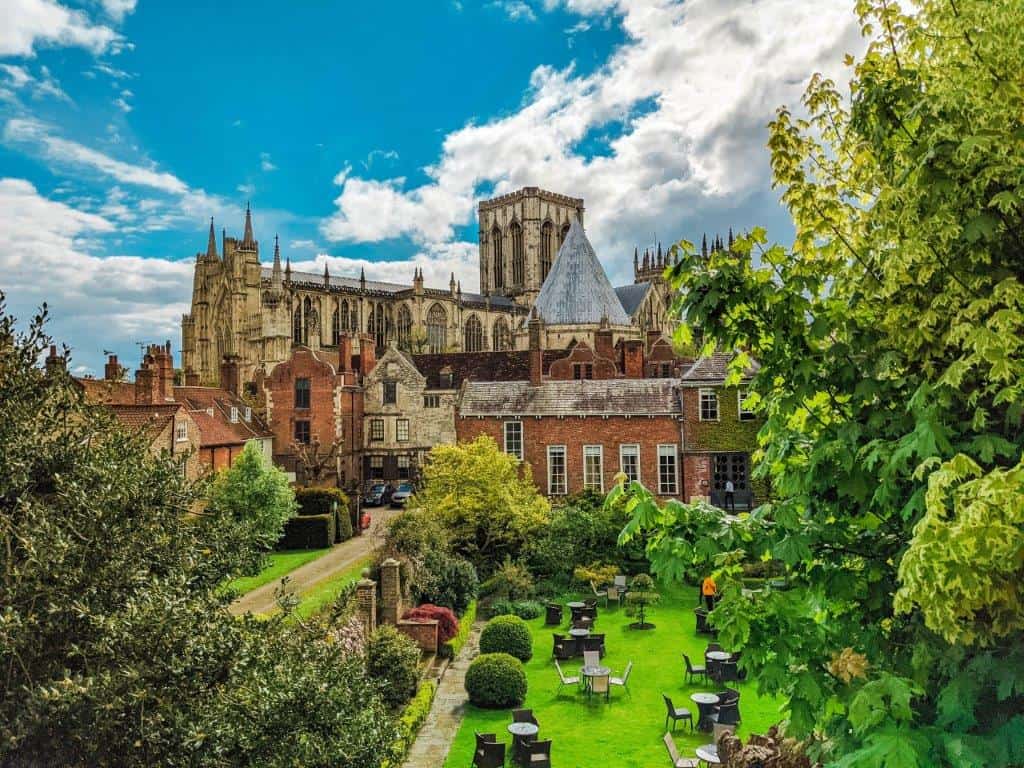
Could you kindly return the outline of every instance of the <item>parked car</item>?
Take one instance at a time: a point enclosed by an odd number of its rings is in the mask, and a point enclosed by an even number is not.
[[[391,496],[390,505],[393,508],[403,507],[414,492],[414,486],[410,483],[401,483]]]
[[[380,506],[388,504],[392,498],[393,490],[389,483],[377,483],[370,486],[363,499],[363,506]]]

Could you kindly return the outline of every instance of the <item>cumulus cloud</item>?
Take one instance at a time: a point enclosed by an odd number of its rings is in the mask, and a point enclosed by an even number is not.
[[[334,214],[322,223],[322,234],[334,241],[369,242],[407,235],[423,245],[451,240],[456,229],[471,223],[478,197],[534,185],[586,198],[588,233],[602,255],[620,257],[662,232],[665,240],[695,233],[727,212],[772,211],[766,126],[778,105],[797,102],[808,78],[819,69],[840,80],[843,53],[861,50],[857,20],[848,4],[798,0],[550,0],[548,9],[560,5],[586,19],[614,13],[628,38],[599,69],[588,74],[541,65],[533,71],[523,106],[512,114],[483,123],[471,123],[445,137],[439,159],[425,170],[430,181],[410,187],[403,178],[369,180],[345,170],[335,181],[341,186]],[[766,222],[758,219],[728,222],[740,228]]]
[[[115,224],[105,215],[87,212],[41,195],[30,181],[0,177],[0,265],[10,310],[17,316],[25,319],[44,302],[49,302],[53,320],[49,330],[56,340],[76,343],[74,358],[88,370],[102,366],[102,348],[117,350],[126,362],[135,359],[134,341],[179,338],[181,313],[189,311],[192,260],[172,261],[124,255],[101,257],[90,253],[90,240],[114,232]]]
[[[536,15],[532,7],[523,0],[497,0],[490,5],[501,10],[511,19],[515,21],[536,21]]]
[[[102,6],[105,12],[116,22],[120,23],[126,15],[132,13],[135,9],[137,4],[137,0],[101,0]]]
[[[3,22],[0,26],[0,56],[34,56],[37,47],[46,46],[80,47],[97,54],[116,49],[120,38],[117,32],[105,25],[94,23],[82,10],[70,9],[53,0],[6,0],[3,4]],[[123,4],[130,0],[106,0],[115,4]]]

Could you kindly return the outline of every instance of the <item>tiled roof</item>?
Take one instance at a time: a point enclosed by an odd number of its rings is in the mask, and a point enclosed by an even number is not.
[[[648,282],[642,282],[633,284],[616,287],[615,292],[620,301],[625,312],[632,317],[639,308],[651,287],[652,284]]]
[[[149,405],[125,405],[117,404],[108,406],[115,415],[123,424],[131,429],[139,429],[151,434],[160,432],[183,406],[177,403]]]
[[[411,355],[412,362],[427,380],[427,389],[441,389],[440,378],[441,370],[447,366],[451,369],[453,380],[451,388],[458,388],[466,380],[495,382],[525,380],[529,378],[529,351],[494,351]],[[566,356],[569,350],[545,350],[543,354],[543,369],[546,373],[552,362]]]
[[[246,404],[226,390],[213,387],[174,387],[175,398],[188,407],[191,415],[199,427],[201,434],[200,447],[241,444],[251,439],[272,437],[272,432],[253,414],[247,423],[243,417]],[[237,422],[231,422],[230,415],[232,406],[237,407],[239,414]],[[211,408],[214,415],[208,414]]]
[[[77,382],[82,386],[87,400],[92,403],[101,404],[108,404],[135,405],[135,385],[129,382],[111,381],[100,379],[78,378]]]
[[[457,412],[463,416],[561,416],[584,415],[680,415],[680,404],[675,389],[676,379],[614,379],[610,380],[548,381],[536,388],[525,381],[498,383],[470,382],[465,385]]]
[[[597,257],[578,220],[574,220],[534,303],[538,316],[547,323],[553,325],[598,324],[605,318],[613,325],[630,325],[630,320]]]
[[[681,376],[682,385],[700,383],[722,383],[727,375],[729,363],[735,355],[723,353],[717,353],[710,356],[698,358]],[[750,378],[759,370],[760,364],[753,360],[744,373],[744,378]]]

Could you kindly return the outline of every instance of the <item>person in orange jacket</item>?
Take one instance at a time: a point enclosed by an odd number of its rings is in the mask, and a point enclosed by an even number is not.
[[[712,611],[717,597],[717,586],[712,576],[710,575],[703,580],[701,590],[708,612]]]

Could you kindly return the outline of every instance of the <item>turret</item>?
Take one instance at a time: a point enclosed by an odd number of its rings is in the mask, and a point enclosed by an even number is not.
[[[215,236],[214,221],[213,217],[211,217],[209,230],[207,251],[204,257],[209,261],[219,261]]]
[[[329,288],[330,284],[330,277],[329,272],[328,265],[325,260],[324,274],[323,279],[325,288]]]
[[[449,287],[451,295],[454,299],[456,291],[456,284],[454,276],[454,272],[451,273]]]
[[[366,286],[365,269],[361,267],[360,276],[360,289],[364,291]]]
[[[240,250],[253,251],[257,250],[257,244],[254,238],[251,215],[251,206],[247,203],[245,218],[243,239],[239,247]]]

